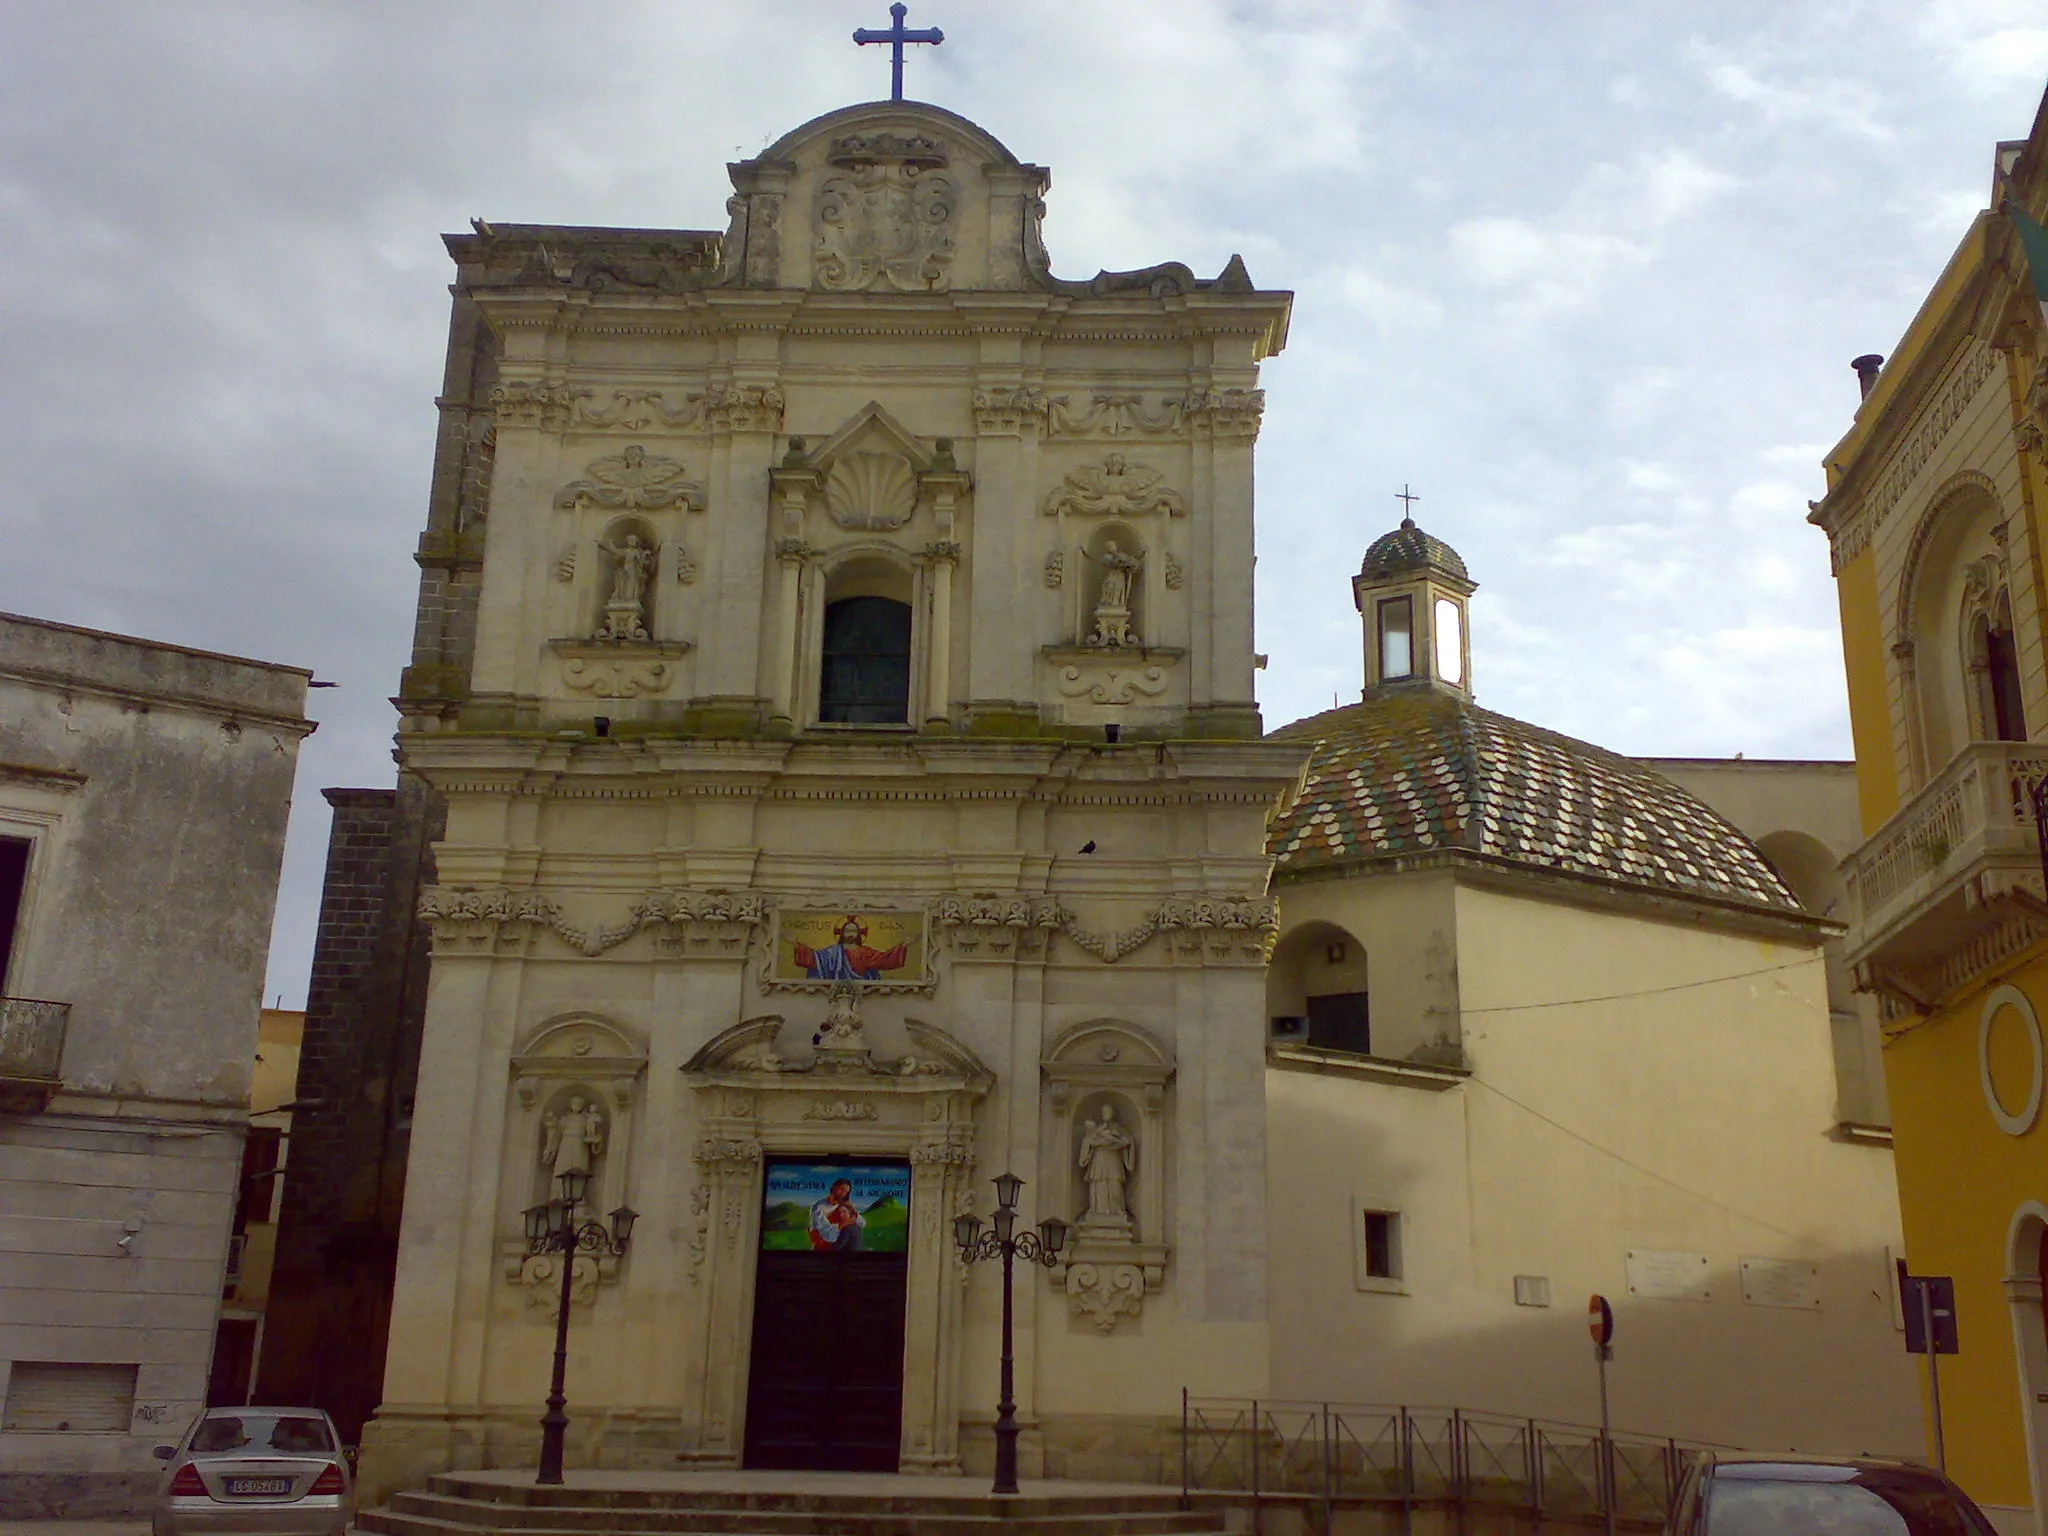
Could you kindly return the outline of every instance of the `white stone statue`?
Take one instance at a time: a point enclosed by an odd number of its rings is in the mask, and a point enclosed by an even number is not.
[[[649,636],[645,626],[646,588],[656,564],[655,550],[629,531],[617,545],[600,539],[598,547],[615,560],[611,595],[606,604],[601,638],[643,640]]]
[[[1143,563],[1142,554],[1123,553],[1114,539],[1106,541],[1101,555],[1095,555],[1082,548],[1086,558],[1105,567],[1097,595],[1093,628],[1086,643],[1111,648],[1141,644],[1130,626],[1130,602],[1135,581]]]
[[[556,1178],[566,1172],[592,1173],[595,1159],[604,1151],[605,1125],[601,1110],[581,1096],[572,1096],[564,1113],[547,1115],[544,1119],[541,1160]]]
[[[1117,1120],[1115,1104],[1107,1104],[1100,1120],[1086,1120],[1077,1160],[1087,1187],[1087,1208],[1081,1219],[1082,1226],[1105,1226],[1128,1230],[1131,1220],[1126,1198],[1126,1182],[1135,1165],[1135,1141]]]

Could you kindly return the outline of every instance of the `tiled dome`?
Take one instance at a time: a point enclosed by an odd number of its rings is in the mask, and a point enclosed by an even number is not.
[[[1399,527],[1375,540],[1368,549],[1361,568],[1361,575],[1370,579],[1396,575],[1417,570],[1435,570],[1465,582],[1470,581],[1465,564],[1455,549],[1419,528],[1412,519],[1404,518]]]
[[[1795,913],[1800,906],[1750,840],[1691,795],[1656,772],[1604,749],[1491,712],[1449,694],[1433,692],[1394,694],[1303,719],[1273,733],[1276,739],[1316,741],[1301,796],[1272,826],[1268,846],[1283,872],[1450,848],[1544,871],[1555,871]]]

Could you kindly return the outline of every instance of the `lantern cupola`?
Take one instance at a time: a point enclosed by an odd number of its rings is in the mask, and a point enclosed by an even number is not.
[[[1388,690],[1432,687],[1470,697],[1468,600],[1475,587],[1458,552],[1420,528],[1411,517],[1404,517],[1399,527],[1376,539],[1367,551],[1359,574],[1353,578],[1354,601],[1363,619],[1366,699]]]

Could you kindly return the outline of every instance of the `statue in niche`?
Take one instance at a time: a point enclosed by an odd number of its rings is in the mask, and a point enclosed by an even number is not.
[[[1127,1180],[1135,1165],[1135,1140],[1118,1121],[1114,1103],[1104,1105],[1101,1120],[1086,1120],[1076,1159],[1087,1188],[1087,1206],[1079,1224],[1084,1228],[1113,1230],[1127,1237],[1131,1230],[1131,1218],[1126,1197]]]
[[[591,1174],[595,1161],[604,1151],[605,1125],[603,1115],[596,1105],[580,1096],[572,1096],[565,1112],[544,1116],[541,1159],[554,1179],[567,1172]]]
[[[600,539],[598,547],[615,560],[611,594],[605,606],[605,616],[599,639],[645,641],[649,637],[646,625],[646,587],[657,563],[654,549],[629,531],[617,545]]]
[[[1085,643],[1092,646],[1115,648],[1141,645],[1131,628],[1131,599],[1135,583],[1143,563],[1142,553],[1126,554],[1114,539],[1106,540],[1101,555],[1082,550],[1085,557],[1104,567],[1096,602],[1093,627]]]

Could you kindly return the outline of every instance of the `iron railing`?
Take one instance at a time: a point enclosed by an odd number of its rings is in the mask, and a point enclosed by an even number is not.
[[[1455,1409],[1205,1398],[1184,1394],[1180,1446],[1183,1496],[1219,1492],[1251,1495],[1255,1510],[1268,1501],[1291,1505],[1311,1519],[1312,1528],[1330,1532],[1335,1509],[1365,1504],[1400,1505],[1406,1515],[1417,1505],[1486,1506],[1543,1519],[1602,1520],[1611,1504],[1617,1519],[1637,1526],[1662,1524],[1694,1451],[1715,1448],[1701,1443],[1601,1431],[1593,1427]]]

